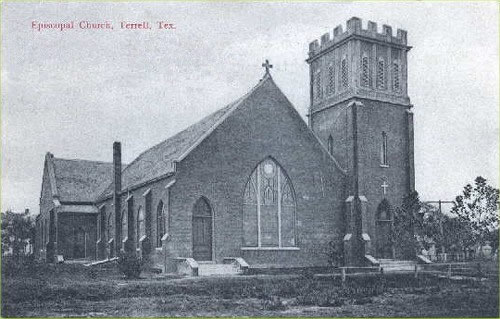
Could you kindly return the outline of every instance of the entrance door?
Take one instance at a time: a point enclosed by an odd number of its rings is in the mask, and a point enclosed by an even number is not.
[[[75,230],[74,235],[73,259],[85,258],[86,256],[86,235],[85,231],[81,228],[79,228]]]
[[[208,201],[204,198],[200,198],[196,203],[193,210],[192,228],[193,252],[193,259],[200,261],[207,261],[212,260],[212,212]]]

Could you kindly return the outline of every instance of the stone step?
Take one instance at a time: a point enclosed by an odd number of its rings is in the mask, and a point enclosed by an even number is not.
[[[224,264],[204,263],[200,263],[198,267],[198,275],[201,276],[215,276],[220,275],[218,276],[229,275],[237,275],[240,273],[238,268],[232,264]]]

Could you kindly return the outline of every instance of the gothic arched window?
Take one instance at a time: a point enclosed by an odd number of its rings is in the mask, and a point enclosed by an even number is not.
[[[106,230],[107,240],[109,241],[112,237],[112,215],[111,211],[108,215],[107,220]]]
[[[258,165],[251,175],[245,187],[243,199],[243,245],[247,247],[296,247],[295,213],[296,203],[292,185],[284,170],[277,162],[270,158],[267,158]]]
[[[344,57],[341,62],[341,80],[342,86],[344,89],[348,87],[348,70],[347,61],[345,57]]]
[[[381,165],[388,165],[387,150],[387,136],[386,132],[382,132],[382,136],[381,151]]]
[[[333,137],[330,135],[328,139],[328,151],[332,156],[333,154]]]
[[[370,85],[370,77],[369,62],[369,58],[365,55],[363,55],[361,63],[361,85],[364,87],[369,87]]]
[[[392,219],[392,211],[391,206],[387,199],[384,198],[380,203],[377,208],[377,221],[391,221]]]
[[[104,215],[105,217],[105,208],[103,207],[100,211],[98,215],[97,216],[97,223],[96,228],[97,232],[96,237],[98,242],[101,238],[101,222],[103,218]]]
[[[146,234],[145,229],[145,216],[144,211],[142,207],[141,206],[138,210],[137,217],[137,240],[138,244],[140,240]]]
[[[385,89],[385,62],[383,59],[379,59],[377,63],[377,77],[376,79],[377,83],[377,88],[380,89]]]
[[[393,64],[392,73],[393,87],[393,91],[397,91],[396,92],[400,90],[400,66],[398,61],[395,61]]]
[[[328,95],[331,95],[335,93],[335,73],[334,64],[333,62],[329,64],[328,69],[328,82],[327,91]]]
[[[156,240],[157,247],[161,247],[162,245],[162,238],[164,234],[165,230],[164,225],[164,205],[162,201],[160,201],[157,207],[156,213],[157,221],[156,219],[157,233],[157,242]]]
[[[121,218],[122,226],[121,238],[122,242],[128,237],[128,220],[127,211],[123,209]]]
[[[318,68],[315,72],[314,76],[314,80],[315,94],[316,100],[321,100],[323,97],[323,91],[321,77],[321,70]]]

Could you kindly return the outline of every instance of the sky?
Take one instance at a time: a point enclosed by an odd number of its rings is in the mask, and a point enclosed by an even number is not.
[[[304,118],[309,104],[309,80],[306,60],[309,43],[340,24],[355,16],[362,18],[364,29],[368,20],[378,22],[380,32],[383,23],[407,30],[409,45],[413,46],[408,58],[409,70],[408,89],[415,116],[415,158],[416,188],[423,200],[452,200],[480,174],[497,188],[499,175],[499,66],[498,4],[494,2],[413,2],[283,2],[265,3],[251,2],[191,3],[173,2],[129,3],[2,3],[1,92],[2,96],[1,123],[2,142],[1,157],[1,210],[23,211],[26,207],[38,214],[44,157],[48,151],[61,158],[77,158],[112,162],[112,141],[122,141],[123,162],[129,163],[140,153],[246,93],[263,75],[261,64],[265,59],[271,60],[273,78]],[[63,23],[75,22],[75,30],[33,30],[33,22]],[[114,30],[78,29],[81,21],[111,23]],[[138,23],[149,21],[153,29],[139,30],[121,29],[121,22]],[[159,21],[173,24],[175,29],[157,29]]]

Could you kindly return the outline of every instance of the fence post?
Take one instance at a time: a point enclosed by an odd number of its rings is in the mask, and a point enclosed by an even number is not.
[[[418,276],[418,267],[419,266],[415,265],[414,270],[414,277],[417,278]]]
[[[342,268],[342,282],[345,282],[346,278],[346,269],[344,268]]]
[[[481,264],[479,261],[477,264],[478,271],[478,275],[481,275]]]
[[[450,278],[451,278],[452,272],[452,266],[451,262],[448,266],[448,270],[447,277]]]

